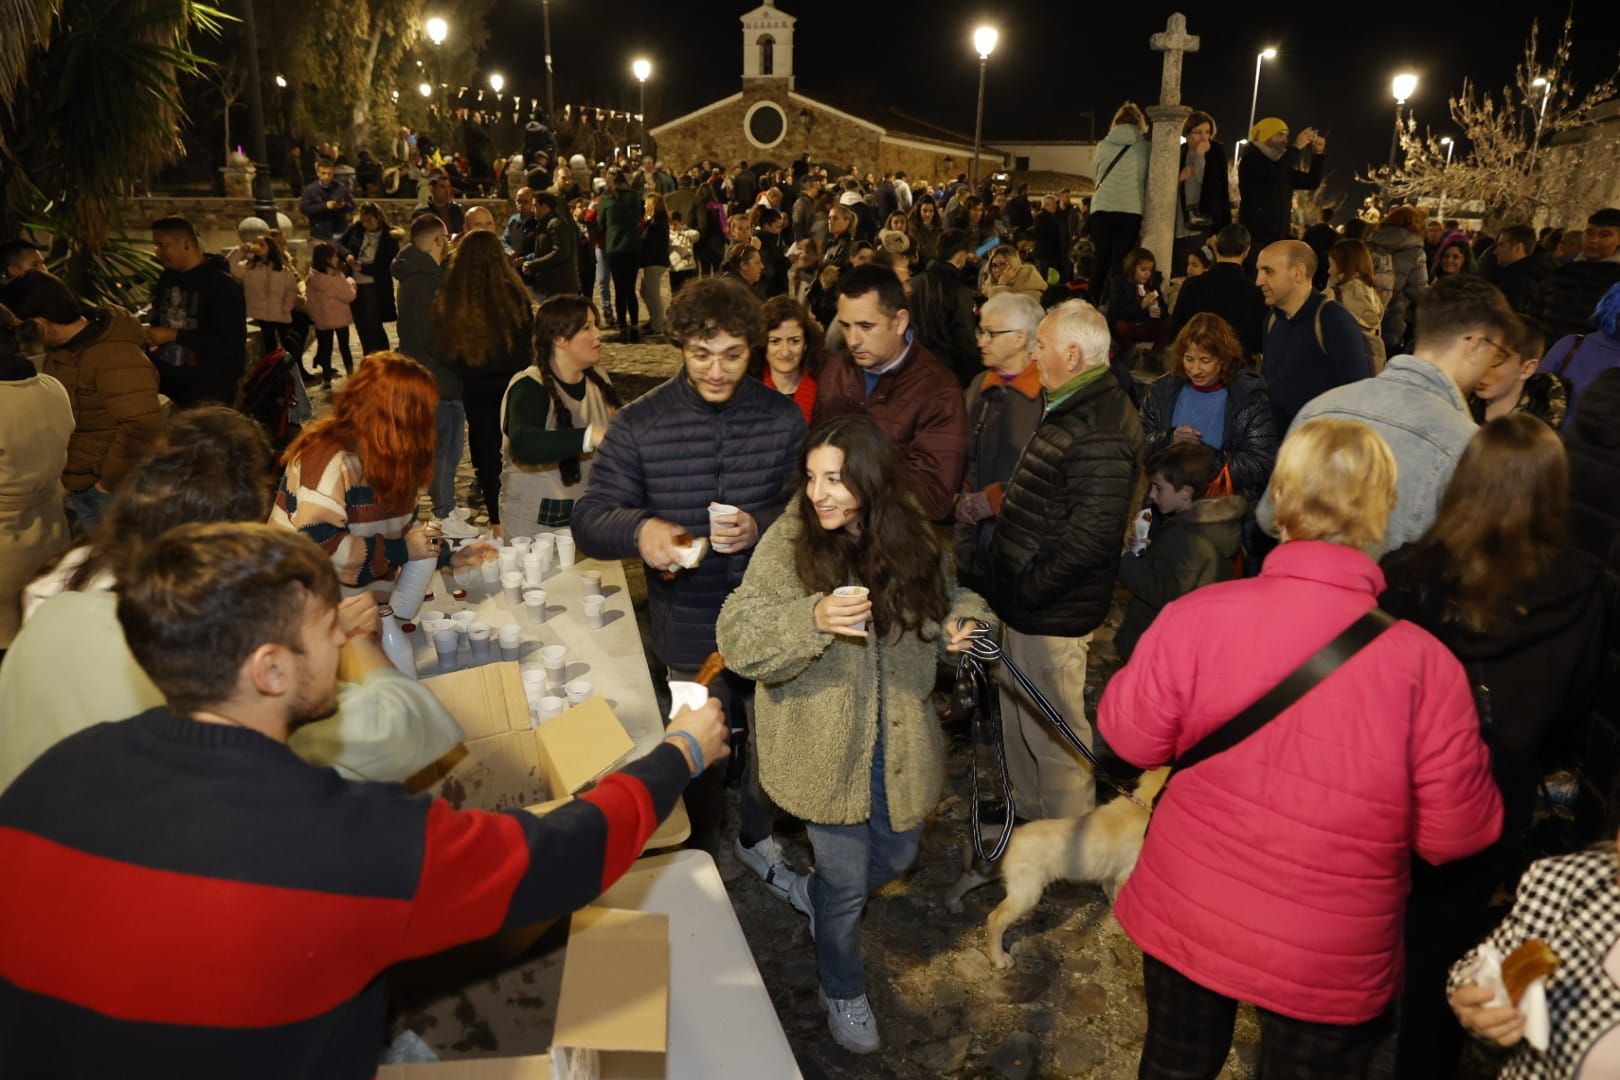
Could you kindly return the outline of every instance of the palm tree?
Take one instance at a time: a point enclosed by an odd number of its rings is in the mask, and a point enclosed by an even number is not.
[[[189,47],[192,32],[217,33],[225,15],[211,7],[188,0],[58,0],[59,8],[47,35],[27,53],[20,79],[14,82],[9,111],[0,114],[0,171],[6,176],[0,225],[8,235],[26,218],[45,218],[53,235],[52,254],[73,286],[92,295],[106,292],[97,270],[122,276],[142,265],[110,237],[117,223],[117,199],[144,178],[183,154],[180,133],[187,119],[179,95],[178,78],[200,73],[207,63]],[[0,0],[0,4],[31,7],[43,0]],[[15,50],[10,41],[0,50],[0,61],[10,61]]]
[[[0,25],[10,28],[7,35],[0,39],[0,107],[10,110],[14,92],[32,54],[47,43],[51,26],[58,6],[56,0],[0,0]]]

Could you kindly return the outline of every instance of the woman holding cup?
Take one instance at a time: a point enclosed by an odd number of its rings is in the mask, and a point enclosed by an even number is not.
[[[621,402],[609,381],[597,370],[602,346],[601,319],[592,301],[577,295],[560,295],[550,298],[536,309],[534,333],[534,363],[511,379],[501,406],[503,470],[501,488],[501,516],[507,536],[520,537],[567,527],[575,501],[585,492],[594,451]]]
[[[789,900],[811,919],[830,1031],[841,1046],[858,1053],[875,1052],[881,1043],[865,992],[858,929],[867,895],[911,866],[924,822],[940,797],[944,779],[944,746],[939,726],[927,704],[938,666],[991,613],[979,596],[953,585],[949,557],[912,495],[903,456],[868,416],[848,414],[812,429],[800,455],[805,491],[762,538],[740,588],[725,602],[716,635],[730,670],[758,681],[755,715],[759,782],[780,807],[806,821],[817,869],[789,882]],[[849,582],[870,582],[868,595],[853,594]]]
[[[471,566],[498,557],[489,544],[472,544],[452,554],[442,548],[438,525],[417,523],[417,497],[432,475],[434,419],[439,395],[432,375],[419,363],[393,351],[368,355],[336,395],[332,414],[306,426],[282,457],[284,468],[270,522],[305,534],[330,554],[342,585],[356,587],[393,578],[410,561],[436,557],[440,565]]]

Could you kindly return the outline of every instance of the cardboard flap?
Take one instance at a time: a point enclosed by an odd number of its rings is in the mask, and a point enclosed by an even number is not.
[[[590,906],[573,914],[552,1047],[662,1055],[667,1051],[670,956],[668,916]]]
[[[602,697],[595,696],[544,722],[535,732],[539,755],[539,764],[553,798],[573,793],[609,772],[634,750],[634,742]]]
[[[430,690],[461,727],[467,742],[531,726],[529,711],[517,661],[506,661],[487,664],[422,680],[422,685]]]
[[[552,1076],[549,1054],[504,1058],[481,1058],[406,1065],[381,1066],[376,1075],[377,1080],[551,1080]]]

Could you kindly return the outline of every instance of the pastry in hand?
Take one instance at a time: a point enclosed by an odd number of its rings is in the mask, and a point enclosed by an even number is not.
[[[1526,990],[1535,979],[1545,977],[1557,968],[1562,961],[1544,940],[1528,939],[1507,956],[1502,965],[1502,976],[1510,1001],[1516,1006]]]

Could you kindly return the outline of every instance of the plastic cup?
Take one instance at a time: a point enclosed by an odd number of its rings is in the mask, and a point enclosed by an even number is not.
[[[739,513],[739,508],[731,505],[711,502],[708,507],[710,534],[710,546],[717,552],[724,552],[730,549],[716,542],[713,538],[718,518],[730,517]]]
[[[503,660],[511,661],[518,660],[521,642],[521,628],[514,624],[502,626],[497,631],[499,643]]]
[[[537,533],[533,538],[531,550],[536,552],[545,551],[554,552],[555,534],[548,532]]]
[[[481,622],[474,622],[467,627],[467,636],[473,657],[476,661],[487,662],[493,659],[492,650],[492,630],[488,625]]]
[[[584,621],[589,629],[600,629],[604,626],[603,608],[605,601],[602,596],[586,596],[582,602]]]
[[[522,603],[522,593],[524,582],[524,577],[519,571],[501,573],[500,581],[502,586],[504,599],[508,604],[516,606]]]
[[[501,549],[499,556],[500,573],[503,575],[519,571],[522,551],[514,546]]]
[[[389,605],[394,611],[397,617],[409,621],[416,616],[424,600],[437,565],[437,555],[409,561],[399,572]]]
[[[483,581],[488,584],[494,584],[498,582],[502,573],[501,563],[498,558],[492,558],[480,564],[479,568]]]
[[[523,594],[523,603],[526,616],[531,624],[539,625],[545,622],[547,618],[546,607],[546,592],[541,589],[528,589]]]
[[[863,599],[869,597],[869,590],[862,586],[845,586],[834,589],[834,595],[839,597]],[[850,628],[857,631],[863,631],[867,628],[864,620],[859,624]]]
[[[426,631],[430,631],[432,623],[445,619],[447,615],[441,610],[422,610],[417,614],[416,623]]]
[[[669,718],[672,720],[676,714],[684,708],[696,709],[705,704],[710,696],[707,687],[695,682],[679,681],[670,681],[668,684],[671,696],[671,709]]]
[[[597,571],[584,571],[579,574],[582,583],[584,596],[588,598],[601,596],[601,588],[602,574]]]
[[[566,698],[554,696],[547,696],[541,699],[539,707],[539,718],[541,722],[555,717],[561,714],[569,704]]]
[[[457,625],[457,631],[463,635],[466,635],[470,626],[477,621],[477,616],[475,612],[463,610],[454,614],[450,617]]]
[[[527,536],[521,536],[512,538],[510,546],[518,552],[519,557],[530,549],[533,542],[533,537]]]
[[[548,684],[555,688],[561,688],[566,682],[567,647],[560,645],[550,645],[542,648],[541,655],[547,677]]]
[[[583,678],[570,681],[566,684],[566,699],[571,706],[580,704],[592,694],[592,687],[589,681]]]
[[[458,644],[460,635],[455,628],[438,630],[433,633],[433,640],[441,668],[448,669],[455,667]]]
[[[537,717],[539,702],[548,695],[546,680],[546,675],[543,669],[531,669],[523,671],[521,675],[524,686],[526,699],[531,707],[531,717]]]
[[[550,566],[549,554],[532,552],[523,559],[522,566],[525,583],[531,587],[540,587]]]
[[[572,537],[558,534],[555,539],[558,566],[567,567],[574,565],[575,560],[575,544]]]

